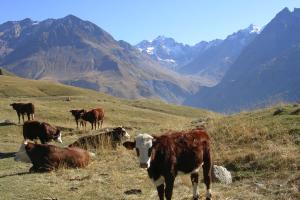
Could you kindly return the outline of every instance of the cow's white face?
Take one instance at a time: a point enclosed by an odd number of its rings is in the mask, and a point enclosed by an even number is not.
[[[123,130],[125,132],[124,137],[126,139],[130,139],[130,136],[124,128],[122,128],[122,132]]]
[[[60,132],[58,136],[55,140],[55,141],[59,143],[63,143],[62,140],[62,136],[61,138],[62,132]]]
[[[150,163],[151,151],[153,137],[151,135],[145,134],[139,134],[135,139],[135,146],[138,158],[139,158],[140,166],[142,168],[148,168],[150,167]]]
[[[31,161],[26,151],[25,147],[27,144],[27,142],[24,142],[19,149],[19,150],[16,154],[14,158],[15,161],[20,162],[31,163]]]

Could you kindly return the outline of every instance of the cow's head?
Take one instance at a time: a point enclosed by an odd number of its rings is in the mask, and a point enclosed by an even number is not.
[[[116,127],[118,128],[114,128],[112,132],[112,137],[114,141],[120,141],[130,139],[130,135],[127,132],[123,127]]]
[[[31,161],[27,153],[27,151],[28,151],[32,148],[34,144],[30,143],[27,143],[29,142],[25,140],[20,147],[14,158],[15,161],[20,162],[31,163]]]
[[[54,141],[61,143],[63,143],[62,140],[62,136],[61,138],[62,132],[61,131],[57,129],[57,130],[54,136]]]
[[[70,110],[71,114],[75,117],[79,118],[81,114],[82,113],[87,112],[83,109],[79,110]]]
[[[9,105],[12,106],[13,109],[16,109],[18,104],[17,103],[13,103]]]
[[[136,149],[137,155],[139,159],[141,169],[142,168],[149,168],[150,166],[151,156],[152,148],[154,140],[153,136],[152,136],[148,134],[140,134],[135,137],[135,141],[133,142],[128,141],[123,143],[123,146],[131,150]]]

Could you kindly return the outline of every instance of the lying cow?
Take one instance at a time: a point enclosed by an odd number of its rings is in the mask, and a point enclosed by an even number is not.
[[[82,119],[91,123],[92,129],[92,131],[95,126],[95,131],[97,128],[96,124],[98,124],[98,128],[99,130],[101,124],[101,129],[103,124],[104,118],[104,110],[101,108],[96,108],[94,109],[93,109],[87,112],[82,113],[81,115],[81,119]]]
[[[80,109],[82,110],[70,110],[71,114],[74,116],[77,127],[78,130],[78,123],[79,125],[80,126],[85,127],[86,125],[86,121],[84,121],[81,117],[82,114],[86,112],[84,109]]]
[[[116,148],[119,143],[120,145],[122,141],[130,138],[130,136],[126,131],[125,129],[121,127],[116,127],[118,128],[115,128],[111,131],[95,135],[90,135],[79,138],[78,140],[68,146],[71,147],[79,147],[85,149],[97,149],[107,144],[111,144],[113,148]]]
[[[210,188],[211,178],[211,171],[212,165],[210,149],[210,140],[208,134],[202,130],[198,129],[185,132],[175,132],[171,134],[159,136],[153,136],[146,134],[140,134],[136,137],[134,142],[125,142],[123,145],[128,149],[136,149],[137,155],[139,157],[140,167],[147,168],[148,174],[157,188],[158,195],[160,200],[164,200],[164,194],[167,200],[171,200],[175,177],[180,173],[191,174],[191,179],[193,186],[193,199],[195,200],[199,198],[198,183],[199,170],[202,165],[203,170],[204,180],[206,187],[206,200],[211,200],[211,194]]]
[[[61,131],[58,129],[45,122],[33,121],[28,121],[24,123],[23,128],[23,136],[26,141],[26,139],[33,140],[40,139],[41,143],[44,144],[49,142],[53,140],[57,142],[62,143],[61,135]]]
[[[12,106],[14,110],[16,110],[18,117],[19,123],[20,125],[20,115],[22,115],[23,122],[24,124],[24,115],[26,114],[29,121],[30,119],[34,120],[34,116],[35,110],[34,105],[31,103],[13,103],[9,105]]]
[[[51,171],[60,167],[75,168],[80,168],[85,167],[89,164],[91,156],[94,155],[84,150],[76,147],[70,148],[71,147],[65,148],[61,148],[53,145],[43,144],[37,144],[31,143],[27,141],[24,141],[16,155],[14,159],[16,161],[24,162],[33,164],[29,171],[32,172],[47,172]]]

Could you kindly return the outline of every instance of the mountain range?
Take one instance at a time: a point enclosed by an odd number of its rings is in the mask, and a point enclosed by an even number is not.
[[[173,103],[181,103],[185,97],[197,89],[198,83],[190,80],[170,70],[163,68],[155,61],[135,48],[125,41],[117,41],[108,33],[89,21],[82,20],[73,15],[69,15],[60,19],[49,19],[39,22],[33,21],[30,19],[25,19],[21,21],[10,21],[0,25],[0,66],[22,77],[37,79],[43,79],[56,81],[70,85],[88,88],[108,93],[117,96],[125,98],[160,98]]]
[[[180,73],[190,75],[196,75],[203,78],[206,78],[216,83],[220,81],[230,66],[240,54],[244,47],[248,45],[260,32],[260,27],[253,25],[251,25],[245,29],[240,30],[230,35],[225,40],[217,39],[210,41],[202,41],[192,46],[176,42],[173,38],[171,38],[160,36],[151,41],[144,40],[136,45],[136,46],[140,51],[149,55],[156,61],[160,62],[160,64]]]
[[[82,20],[75,16],[71,15],[58,19],[49,19],[39,22],[28,19],[7,22],[0,25],[0,67],[23,77],[34,79],[50,80],[70,85],[92,89],[123,98],[159,98],[169,102],[210,109],[221,112],[233,112],[263,106],[280,101],[299,101],[300,94],[300,9],[289,10],[285,8],[274,17],[263,29],[253,25],[233,33],[222,40],[202,41],[194,45],[186,45],[164,36],[159,36],[151,41],[145,40],[134,46],[122,40],[117,41],[107,32],[91,22]]]
[[[274,103],[287,101],[292,102],[299,101],[300,97],[300,9],[296,9],[292,12],[286,7],[272,19],[265,27],[259,35],[246,47],[243,50],[234,63],[232,64],[220,83],[213,87],[207,87],[203,88],[184,102],[187,105],[205,108],[222,112],[236,112],[241,110],[254,108],[269,105]]]

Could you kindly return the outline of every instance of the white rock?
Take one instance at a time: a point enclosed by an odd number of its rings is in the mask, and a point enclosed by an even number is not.
[[[231,184],[232,182],[232,178],[231,174],[226,168],[221,166],[213,165],[212,172],[212,177],[214,182],[218,182],[226,184]]]

